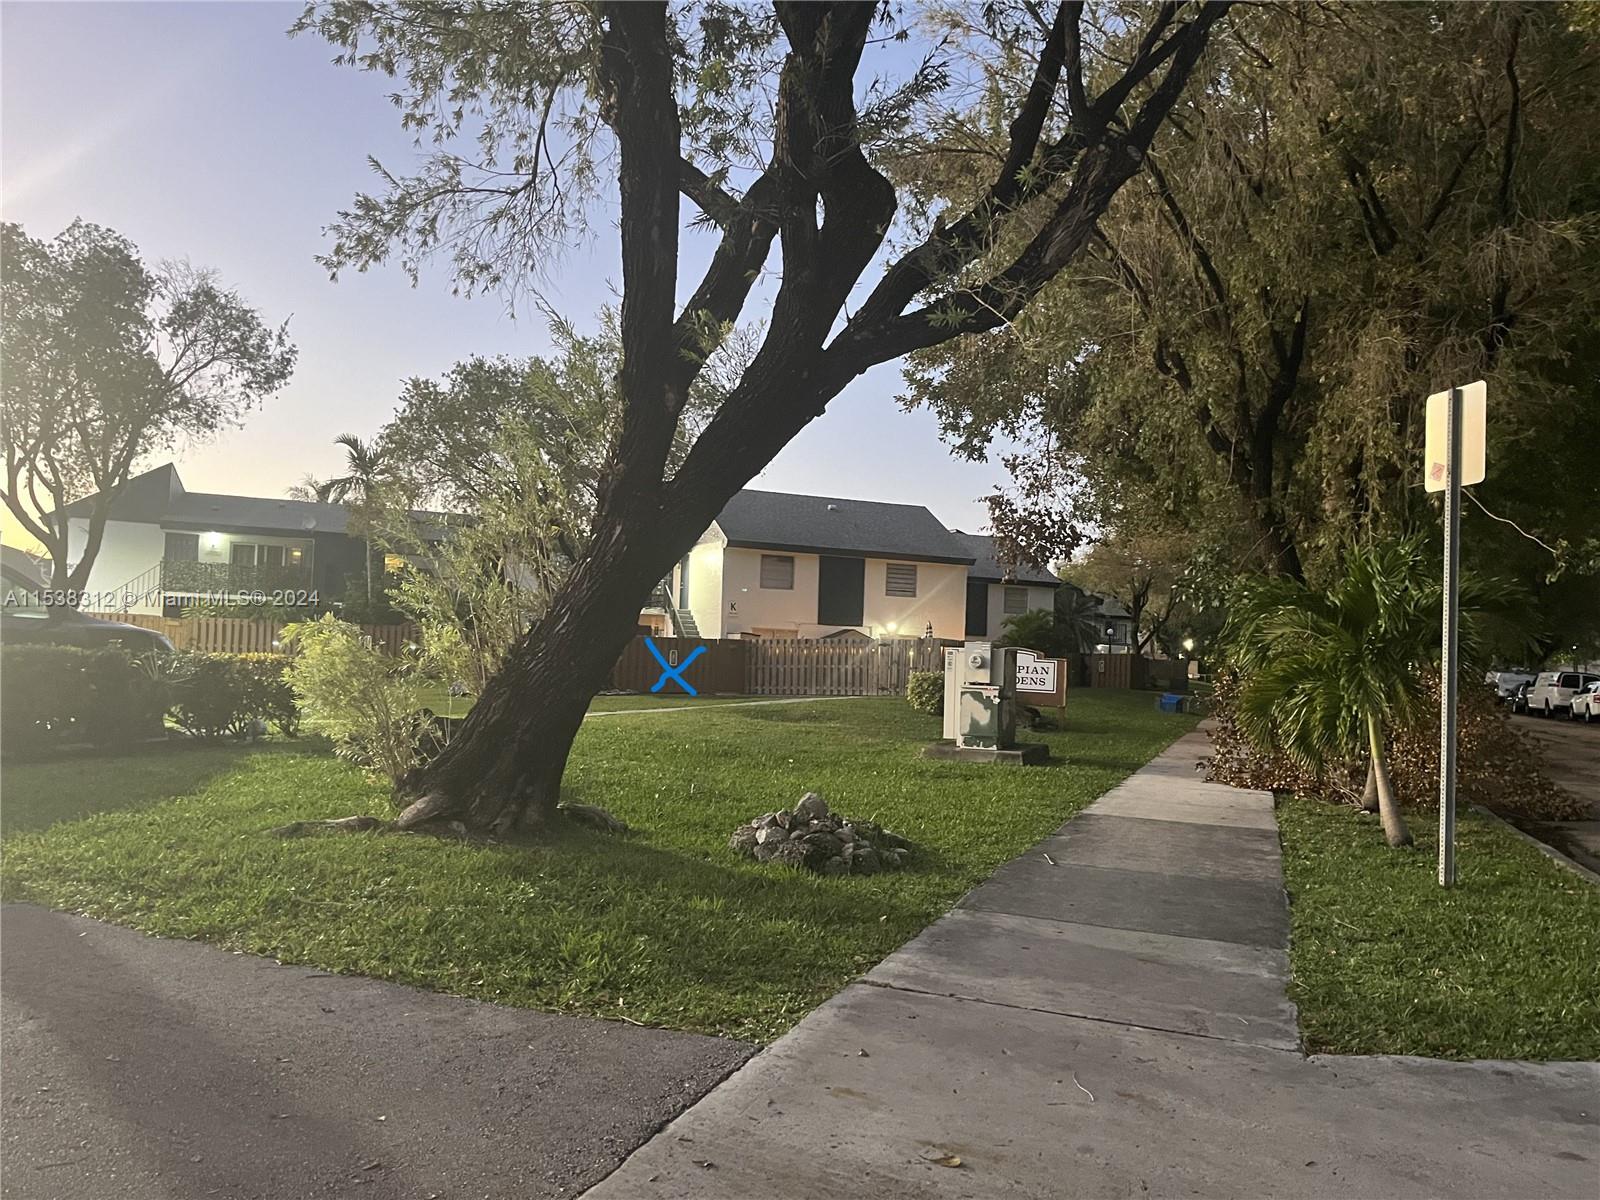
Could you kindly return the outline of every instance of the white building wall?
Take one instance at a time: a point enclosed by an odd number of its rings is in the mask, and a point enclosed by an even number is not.
[[[960,640],[964,636],[967,569],[966,564],[917,563],[917,595],[913,598],[886,595],[887,567],[892,560],[868,558],[865,570],[865,622],[874,636],[922,637],[930,621],[936,638]]]
[[[712,639],[723,638],[724,618],[723,588],[724,570],[724,547],[720,540],[702,540],[690,550],[688,568],[688,608],[702,637]]]
[[[1005,612],[1004,603],[1006,587],[1025,586],[1016,584],[990,583],[988,587],[987,628],[984,636],[992,641],[1003,636],[1005,622],[1011,614]],[[1054,588],[1040,586],[1026,586],[1028,610],[1048,610],[1054,607]]]
[[[821,637],[845,627],[817,624],[819,555],[797,553],[787,555],[795,560],[793,589],[765,589],[760,586],[760,562],[765,551],[730,546],[723,552],[721,637],[759,631],[805,638]],[[930,621],[938,638],[960,639],[964,634],[966,565],[918,562],[917,596],[909,598],[886,595],[887,565],[894,560],[866,558],[864,572],[863,622],[858,627],[875,637],[921,637]],[[703,632],[708,627],[695,603],[694,581],[691,577],[691,605]]]
[[[792,589],[764,589],[760,587],[760,562],[764,551],[729,546],[723,553],[721,624],[723,638],[757,630],[779,630],[791,636],[812,636],[801,629],[816,629],[819,559],[816,554],[792,554],[795,563]]]
[[[106,523],[102,541],[83,591],[87,594],[82,610],[92,612],[124,611],[120,596],[124,587],[160,563],[164,552],[164,533],[158,525],[114,520]],[[87,539],[88,518],[71,518],[68,524],[68,559],[75,565],[82,557]],[[162,610],[159,594],[138,597],[125,611],[139,613],[158,613]]]
[[[158,581],[124,610],[121,598],[124,587],[159,565],[165,556],[165,530],[157,524],[109,520],[106,525],[103,539],[84,590],[89,599],[83,606],[84,612],[121,611],[152,614],[163,611]],[[310,538],[219,532],[198,532],[198,562],[229,564],[234,542],[301,548],[303,556],[301,566],[311,567],[314,547]],[[87,542],[87,518],[74,518],[69,521],[69,562],[77,563]]]

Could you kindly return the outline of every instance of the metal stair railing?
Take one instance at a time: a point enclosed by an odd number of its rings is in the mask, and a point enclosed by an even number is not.
[[[160,598],[162,582],[162,562],[157,562],[154,566],[141,573],[114,590],[112,594],[121,600],[119,606],[107,611],[126,612],[134,605],[151,596]]]

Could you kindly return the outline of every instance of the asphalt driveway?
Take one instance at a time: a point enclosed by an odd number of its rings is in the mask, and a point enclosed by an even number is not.
[[[1587,802],[1589,811],[1584,819],[1564,822],[1540,822],[1504,814],[1516,824],[1593,871],[1600,872],[1600,725],[1528,715],[1512,716],[1514,726],[1532,739],[1539,749],[1545,770],[1551,779]]]
[[[166,940],[27,905],[0,909],[3,969],[0,973],[0,1149],[6,1200],[186,1200],[190,1197],[530,1198],[572,1196],[610,1172],[628,1153],[743,1062],[755,1047],[732,1041],[496,1006],[361,978],[335,976],[195,943]]]

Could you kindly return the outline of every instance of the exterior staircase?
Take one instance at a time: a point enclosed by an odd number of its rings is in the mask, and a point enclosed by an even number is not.
[[[125,613],[135,604],[159,603],[162,594],[163,564],[159,562],[115,589],[113,593],[117,598],[117,607],[111,611]]]
[[[692,612],[680,608],[673,602],[670,581],[663,581],[656,586],[651,599],[652,606],[661,609],[667,616],[673,636],[700,639],[701,635]]]

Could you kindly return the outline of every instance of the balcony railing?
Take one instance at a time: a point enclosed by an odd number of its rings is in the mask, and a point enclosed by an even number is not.
[[[166,559],[162,562],[161,589],[169,593],[214,594],[264,593],[270,595],[283,592],[308,590],[313,586],[310,566],[262,566]]]

